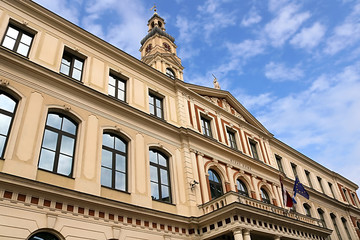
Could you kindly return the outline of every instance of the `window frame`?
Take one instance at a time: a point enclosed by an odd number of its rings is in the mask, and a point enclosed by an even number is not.
[[[271,201],[270,196],[266,189],[265,190],[262,186],[260,189],[260,191],[261,201],[268,204],[271,204]]]
[[[309,204],[305,203],[303,205],[305,211],[305,215],[309,217],[312,217],[311,212],[311,206]]]
[[[74,50],[65,47],[61,58],[60,65],[59,73],[72,79],[79,82],[82,82],[82,78],[84,73],[84,69],[86,57],[83,55],[74,51]],[[74,66],[75,64],[75,60],[76,60],[82,63],[82,67],[80,71],[80,75],[79,79],[73,77],[74,67],[76,70],[80,70]],[[64,57],[69,57],[70,59],[70,64],[68,67],[67,65],[63,63]],[[62,72],[62,66],[64,65],[69,68],[69,72],[67,73]],[[64,60],[68,61],[67,59]]]
[[[304,170],[305,174],[307,178],[308,183],[310,188],[313,188],[312,182],[310,176],[310,172],[308,170]]]
[[[248,189],[246,185],[242,180],[238,178],[236,181],[236,188],[238,193],[243,196],[248,197],[249,197],[249,193]],[[241,185],[243,189],[239,189],[239,184]]]
[[[284,169],[282,163],[282,157],[278,155],[275,154],[275,158],[278,166],[279,171],[285,174]]]
[[[299,178],[298,176],[297,169],[297,165],[295,163],[291,163],[291,167],[293,172],[294,178],[294,179]]]
[[[152,115],[160,119],[165,119],[164,116],[164,101],[165,97],[153,92],[154,91],[149,91],[149,111],[150,115]],[[161,116],[158,116],[157,109],[160,109],[161,111]],[[160,107],[158,107],[157,103],[157,99],[160,103]],[[151,105],[153,106],[154,112],[151,112]],[[152,102],[151,100],[152,98]]]
[[[29,237],[29,240],[37,240],[41,239],[45,240],[48,239],[49,235],[52,239],[56,240],[60,240],[60,238],[56,235],[50,232],[46,231],[41,231],[37,232],[31,235],[31,237]],[[45,235],[46,236],[41,236],[41,235]],[[45,237],[47,238],[44,238]]]
[[[334,227],[339,240],[343,240],[342,239],[339,228],[338,227],[336,220],[337,216],[332,213],[331,212],[330,216],[332,220],[333,225]]]
[[[102,136],[104,137],[105,134],[109,135],[114,138],[114,142],[116,137],[118,139],[125,144],[125,152],[121,152],[121,151],[115,148],[115,142],[114,143],[114,148],[112,148],[108,146],[105,146],[102,142],[102,152],[105,148],[106,151],[111,152],[112,158],[112,167],[110,168],[103,166],[103,162],[101,160],[101,171],[103,168],[110,169],[111,171],[111,186],[101,185],[103,187],[109,188],[115,190],[124,192],[128,192],[128,141],[122,137],[115,133],[109,131],[105,131]],[[125,190],[116,188],[116,172],[119,172],[125,175]],[[117,154],[125,157],[125,172],[120,171],[116,170],[116,156]],[[103,160],[103,155],[101,159]],[[100,179],[102,180],[101,176]]]
[[[320,208],[318,208],[317,211],[319,215],[319,217],[324,226],[323,227],[327,228],[326,222],[325,221],[324,214],[325,212]]]
[[[260,159],[259,153],[257,148],[258,142],[254,140],[250,139],[249,138],[249,142],[251,153],[252,153],[252,157],[257,160],[261,160]]]
[[[208,177],[210,194],[211,200],[218,198],[224,195],[224,191],[221,178],[217,171],[213,169],[209,169],[208,172]],[[218,180],[218,182],[213,180],[211,177],[212,175],[216,177]],[[216,191],[220,192],[217,195]]]
[[[213,138],[212,126],[211,125],[212,119],[203,115],[201,115],[200,118],[202,134],[207,137],[212,138]]]
[[[77,144],[78,133],[79,125],[77,121],[76,121],[71,117],[66,114],[56,111],[49,111],[46,118],[45,124],[41,146],[39,156],[38,165],[38,169],[44,171],[59,175],[66,177],[73,178],[74,166],[75,156]],[[62,136],[65,136],[73,139],[74,140],[72,156],[71,157],[72,162],[71,163],[71,170],[69,174],[67,175],[58,172],[59,160],[60,154],[62,154],[60,150],[62,143]],[[50,114],[55,114],[62,118],[61,123],[62,125],[65,117],[68,121],[69,121],[75,125],[75,134],[72,134],[55,128],[47,125],[48,118]],[[55,153],[53,161],[53,169],[51,170],[40,168],[40,163],[42,151],[43,148],[49,151],[49,150]],[[54,132],[58,135],[57,137],[55,151],[47,148],[43,147],[45,136],[46,129],[47,130],[53,132]]]
[[[235,150],[239,150],[237,145],[236,136],[236,131],[229,128],[226,129],[230,148],[234,149]]]
[[[30,52],[36,33],[35,31],[28,28],[20,24],[10,20],[8,24],[5,32],[1,42],[1,46],[14,52],[18,54],[27,58],[29,57]],[[15,43],[12,49],[7,47],[3,45],[6,38],[7,37],[13,39],[13,38],[7,35],[8,31],[10,27],[19,32],[16,39],[15,38]],[[18,52],[19,46],[21,42],[22,37],[24,34],[31,38],[30,44],[28,46],[29,48],[26,55],[24,55]]]
[[[335,195],[333,189],[333,187],[332,183],[328,182],[328,185],[333,198],[335,199]]]
[[[165,71],[165,74],[172,79],[175,79],[176,77],[176,75],[172,68],[168,67],[167,67]]]
[[[347,235],[348,239],[351,240],[352,238],[349,230],[347,224],[347,220],[343,217],[342,216],[341,221],[343,224],[343,226]]]
[[[172,194],[171,180],[170,169],[170,160],[168,156],[166,154],[159,150],[150,148],[149,151],[149,163],[150,175],[151,177],[151,166],[155,167],[156,168],[157,182],[152,181],[150,177],[150,190],[151,188],[151,183],[153,183],[157,184],[159,199],[154,198],[153,194],[151,191],[151,196],[152,200],[161,202],[166,203],[172,204],[173,199]],[[150,151],[151,151],[158,155],[156,156],[161,155],[166,161],[166,167],[161,165],[162,164],[152,162],[150,158]],[[162,187],[163,185],[169,188],[169,200],[163,200]],[[166,185],[162,183],[161,174],[161,170],[165,170],[167,174],[168,184]]]
[[[320,187],[323,194],[325,194],[325,193],[322,183],[322,178],[318,176],[317,175],[317,179]]]
[[[0,114],[7,116],[8,116],[11,118],[6,135],[0,135],[2,136],[6,137],[5,138],[4,144],[2,152],[0,152],[0,159],[3,160],[4,160],[6,150],[9,139],[13,125],[14,119],[16,115],[17,108],[18,106],[19,100],[12,95],[7,92],[0,89],[0,95],[3,95],[7,97],[15,102],[15,105],[12,113],[6,110],[2,109],[0,109]]]
[[[129,79],[119,74],[113,73],[111,70],[108,77],[108,95],[116,99],[121,101],[126,102],[126,98],[127,96],[126,92],[127,90],[127,80]],[[124,97],[123,99],[119,98],[118,94],[118,90],[121,90],[123,93]],[[111,95],[109,90],[111,85],[115,90],[113,91],[115,91],[114,95]],[[119,82],[122,82],[124,85],[124,89],[119,89]],[[114,79],[115,83],[114,87],[113,84],[112,86],[110,83],[110,77]]]

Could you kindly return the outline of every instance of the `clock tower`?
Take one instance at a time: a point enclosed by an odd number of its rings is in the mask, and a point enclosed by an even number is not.
[[[155,8],[153,16],[149,19],[148,24],[148,33],[141,41],[141,46],[140,50],[141,54],[141,60],[152,67],[174,79],[176,78],[182,80],[183,80],[183,70],[184,68],[181,64],[181,59],[177,56],[176,51],[177,47],[175,43],[175,39],[165,31],[165,23],[164,19],[160,17],[157,13]]]

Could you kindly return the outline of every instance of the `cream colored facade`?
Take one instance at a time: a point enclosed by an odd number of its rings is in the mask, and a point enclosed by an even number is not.
[[[4,148],[0,162],[0,239],[34,239],[44,233],[51,234],[60,240],[101,239],[233,239],[237,240],[298,239],[360,239],[360,203],[356,193],[358,186],[344,177],[322,166],[278,140],[239,103],[229,92],[190,84],[183,81],[181,60],[176,56],[176,45],[166,33],[164,20],[156,14],[149,21],[149,34],[141,45],[142,62],[87,32],[31,1],[1,0],[0,5],[0,95],[17,103],[8,130],[1,133]],[[47,144],[44,140],[50,113],[72,120],[76,128],[69,175],[47,169],[39,161]],[[108,133],[126,143],[125,160],[124,180],[119,188],[103,186],[105,165],[102,153],[104,147],[103,136]],[[279,175],[284,177],[283,182],[288,191],[293,188],[295,164],[298,176],[310,195],[310,200],[297,196],[296,212],[283,206]],[[12,49],[4,45],[10,39],[9,26],[24,32],[32,36],[28,54],[20,54],[16,46]],[[167,160],[167,181],[159,177],[155,181],[152,174],[151,151],[158,153]],[[83,62],[80,79],[76,81],[76,75],[62,74],[64,53]],[[125,84],[123,101],[109,95],[111,88],[109,74],[121,78]],[[217,173],[222,194],[216,198],[211,194],[213,173]],[[238,193],[237,179],[245,185],[248,196]],[[260,190],[267,192],[270,203],[265,203]],[[279,167],[276,157],[281,161],[284,174]],[[5,110],[0,107],[0,116],[6,116]],[[210,127],[212,136],[203,136]],[[159,192],[160,199],[154,194],[154,189]],[[168,76],[167,68],[175,75]],[[76,72],[76,67],[70,67],[72,73]],[[55,154],[63,153],[58,148]],[[208,122],[208,129],[202,126]],[[0,122],[3,131],[5,124]],[[156,112],[157,106],[162,113]]]

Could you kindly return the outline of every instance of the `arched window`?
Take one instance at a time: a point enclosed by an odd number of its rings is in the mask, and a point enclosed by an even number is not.
[[[149,153],[150,163],[150,173],[151,187],[151,191],[152,199],[171,203],[172,199],[171,198],[171,189],[169,169],[169,164],[168,157],[159,151],[154,149],[150,149]]]
[[[166,75],[173,79],[175,78],[175,74],[173,70],[170,68],[166,68]]]
[[[237,187],[238,193],[247,197],[249,196],[247,188],[244,182],[239,179],[237,179]]]
[[[306,203],[304,203],[303,206],[305,211],[305,215],[311,217],[311,209],[310,211],[311,207]]]
[[[334,227],[335,230],[337,234],[339,240],[343,240],[342,239],[338,226],[337,227],[336,216],[332,213],[331,212],[330,216],[332,220]]]
[[[324,211],[322,209],[318,208],[318,210],[317,210],[321,221],[323,225],[323,227],[327,228],[325,227],[327,227],[326,224],[324,217]]]
[[[41,232],[37,233],[30,237],[29,240],[60,240],[59,238],[52,234],[47,232]]]
[[[77,130],[77,124],[73,120],[66,116],[60,113],[48,113],[42,144],[38,167],[41,169],[53,172],[59,174],[71,177],[72,176],[74,155],[75,151],[76,140]]]
[[[12,124],[14,118],[17,105],[17,101],[9,95],[7,93],[0,91],[0,159],[3,159],[5,150],[10,132]]]
[[[219,176],[214,170],[210,169],[208,171],[209,177],[209,181],[211,197],[213,199],[217,198],[223,195],[223,192],[221,180]]]
[[[102,154],[101,173],[101,185],[107,187],[114,189],[123,191],[127,191],[127,142],[121,138],[111,133],[104,133],[103,136]]]
[[[266,190],[262,188],[260,190],[261,194],[262,202],[270,204],[271,203],[270,198]]]
[[[342,216],[341,220],[343,224],[345,230],[347,234],[348,239],[351,240],[352,239],[348,228],[347,225],[347,220],[343,217]]]

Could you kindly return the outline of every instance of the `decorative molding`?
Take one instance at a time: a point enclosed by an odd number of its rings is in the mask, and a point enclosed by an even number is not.
[[[10,82],[9,81],[4,79],[0,79],[0,85],[2,86],[6,86],[10,84]]]
[[[71,106],[67,105],[63,105],[65,111],[69,112],[71,110]]]

